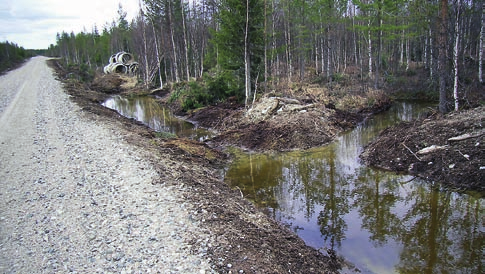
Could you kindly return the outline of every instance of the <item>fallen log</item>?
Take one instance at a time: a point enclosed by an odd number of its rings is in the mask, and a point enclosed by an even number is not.
[[[310,108],[314,108],[315,106],[315,104],[310,104],[306,105],[302,105],[290,106],[286,106],[285,109],[286,111],[293,112],[293,111],[295,112],[309,109]]]
[[[484,134],[485,134],[485,131],[481,130],[483,131],[472,133],[468,133],[453,137],[452,137],[447,140],[451,142],[454,141],[460,141],[472,138],[478,137]]]
[[[442,150],[447,148],[448,147],[447,145],[443,146],[432,145],[432,146],[427,147],[420,150],[415,154],[417,154],[422,155],[427,154],[438,151],[438,150]]]
[[[274,98],[275,99],[286,104],[297,104],[301,105],[301,102],[299,100],[290,98],[282,97],[269,97],[272,99]]]

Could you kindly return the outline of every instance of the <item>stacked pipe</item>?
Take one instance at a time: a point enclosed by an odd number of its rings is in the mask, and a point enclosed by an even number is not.
[[[134,74],[137,72],[138,68],[138,63],[134,61],[133,60],[133,56],[129,53],[123,51],[113,55],[110,57],[108,65],[104,67],[104,73],[108,74],[113,73]]]

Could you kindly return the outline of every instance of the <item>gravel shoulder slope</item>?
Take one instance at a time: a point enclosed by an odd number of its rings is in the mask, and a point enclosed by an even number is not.
[[[73,272],[87,273],[130,272],[134,270],[154,270],[165,273],[200,273],[212,272],[210,264],[203,249],[197,254],[192,251],[190,240],[197,238],[200,246],[210,238],[197,225],[197,221],[191,218],[191,207],[183,199],[181,190],[175,185],[159,183],[159,175],[156,169],[144,156],[145,151],[129,144],[117,134],[117,128],[86,119],[79,107],[70,101],[59,82],[54,79],[53,72],[46,64],[46,58],[37,56],[20,68],[0,77],[0,273],[38,273]]]

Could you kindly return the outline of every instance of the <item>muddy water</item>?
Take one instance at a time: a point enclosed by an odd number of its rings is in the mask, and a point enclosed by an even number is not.
[[[165,132],[174,134],[178,136],[200,141],[210,138],[213,134],[209,131],[202,128],[198,128],[193,124],[179,118],[173,115],[170,110],[162,106],[156,101],[154,97],[148,96],[136,96],[130,97],[114,96],[103,103],[104,106],[115,110],[122,115],[126,117],[132,118],[143,123],[153,129],[159,132]]]
[[[363,166],[358,157],[364,146],[384,128],[401,120],[411,120],[426,106],[417,104],[399,103],[389,111],[370,120],[340,137],[337,141],[326,147],[312,150],[277,154],[253,154],[237,153],[237,159],[226,171],[225,178],[229,185],[240,188],[243,194],[275,219],[286,225],[296,233],[309,245],[326,252],[331,249],[365,273],[483,273],[485,266],[484,246],[485,234],[485,200],[470,194],[460,194],[446,190],[437,183],[432,183]]]

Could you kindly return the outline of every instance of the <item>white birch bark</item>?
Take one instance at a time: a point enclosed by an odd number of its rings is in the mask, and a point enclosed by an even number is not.
[[[430,57],[429,55],[430,64],[429,69],[430,67],[430,78],[433,79],[434,75],[434,56],[433,45],[433,41],[431,29],[430,27],[429,32],[429,39]]]
[[[483,57],[484,51],[485,29],[485,3],[483,3],[482,6],[481,26],[480,36],[479,47],[479,69],[478,73],[479,78],[479,82],[483,84],[484,83],[483,76],[483,70],[482,72],[483,63],[484,55]]]
[[[371,35],[371,31],[369,30],[368,33],[368,64],[369,68],[368,73],[369,77],[372,77],[372,44]],[[369,23],[369,29],[370,29],[370,21]]]
[[[145,83],[145,87],[148,88],[149,80],[149,74],[148,55],[147,40],[145,23],[144,14],[141,10],[141,3],[140,6],[141,22],[143,34],[144,53],[143,55],[145,63],[145,77],[144,81]]]
[[[453,50],[453,60],[454,80],[454,84],[453,91],[454,99],[455,111],[459,111],[459,105],[458,84],[458,64],[459,46],[460,34],[459,30],[460,8],[461,1],[457,0],[456,5],[456,9],[457,9],[456,13],[455,28],[455,38]]]
[[[156,34],[155,27],[152,21],[152,27],[153,31],[155,48],[156,52],[157,65],[159,77],[160,84],[160,88],[163,88],[163,83],[161,69],[160,50],[159,52],[158,40]]]
[[[411,59],[410,46],[410,42],[408,38],[406,41],[406,71],[408,71],[410,66]]]
[[[249,101],[251,95],[250,74],[250,62],[248,37],[249,25],[249,0],[246,0],[246,19],[244,44],[244,48],[245,76],[245,96],[246,94],[245,103],[246,108],[248,105],[248,99]]]
[[[402,36],[400,46],[400,65],[402,65],[404,61],[404,49],[405,37],[405,33],[403,29],[402,34]]]
[[[172,46],[173,54],[174,58],[173,67],[175,74],[175,81],[178,82],[180,81],[178,71],[178,61],[176,48],[174,38],[174,31],[172,19],[172,8],[171,1],[167,1],[169,2],[169,12],[168,10],[169,17],[170,31]]]
[[[187,82],[190,78],[189,66],[188,49],[187,36],[186,32],[187,32],[185,23],[184,4],[183,0],[181,0],[181,13],[182,17],[183,33],[184,44],[185,54],[185,61]]]
[[[425,41],[424,49],[424,53],[423,51],[424,56],[423,60],[424,60],[425,69],[428,69],[428,63],[429,65],[428,58],[428,39],[427,34],[424,40],[425,40],[424,43]]]

